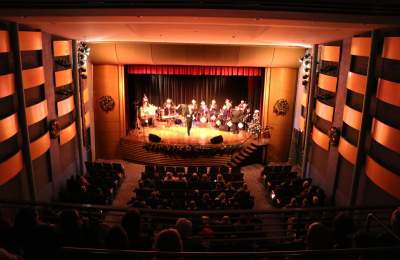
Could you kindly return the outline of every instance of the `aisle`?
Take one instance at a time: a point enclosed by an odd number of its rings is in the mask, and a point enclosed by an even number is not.
[[[254,210],[264,210],[273,208],[268,201],[266,197],[266,191],[263,185],[263,180],[261,177],[261,173],[264,167],[260,164],[253,164],[248,166],[242,167],[242,171],[244,174],[244,180],[247,184],[249,190],[254,197],[255,201]]]

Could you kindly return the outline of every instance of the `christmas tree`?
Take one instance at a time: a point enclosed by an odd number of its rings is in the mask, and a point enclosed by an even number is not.
[[[252,134],[254,137],[258,137],[262,130],[262,129],[260,121],[260,115],[259,110],[255,110],[253,114],[253,116],[248,126],[248,132]]]

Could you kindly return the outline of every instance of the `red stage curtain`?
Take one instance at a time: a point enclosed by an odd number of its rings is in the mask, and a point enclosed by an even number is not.
[[[244,67],[222,66],[197,66],[163,65],[128,65],[128,74],[149,74],[172,75],[202,75],[225,76],[253,76],[257,77],[262,76],[262,68],[256,67]]]

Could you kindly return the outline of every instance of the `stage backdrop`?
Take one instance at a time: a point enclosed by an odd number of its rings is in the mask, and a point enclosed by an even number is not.
[[[135,103],[139,104],[144,94],[146,94],[152,104],[161,107],[167,98],[171,98],[175,104],[189,104],[194,97],[199,104],[202,99],[209,105],[212,99],[216,99],[219,107],[223,105],[225,98],[229,98],[233,101],[233,105],[237,104],[242,100],[248,100],[251,110],[262,108],[263,78],[263,70],[260,68],[239,68],[232,69],[233,67],[181,66],[149,66],[150,68],[144,69],[140,67],[140,71],[136,66],[128,66],[127,71],[127,88],[126,86],[129,107],[130,125],[134,126],[136,113],[135,108]]]

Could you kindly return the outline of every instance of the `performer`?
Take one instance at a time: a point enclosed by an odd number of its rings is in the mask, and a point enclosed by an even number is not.
[[[175,106],[173,102],[172,103],[172,99],[168,98],[164,103],[163,107],[164,109],[164,115],[168,116],[176,114],[175,113]]]
[[[238,107],[240,111],[244,111],[247,106],[247,103],[243,100],[241,100],[239,105],[238,106]]]
[[[146,95],[144,95],[144,97],[142,99],[142,105],[140,108],[140,114],[141,122],[142,126],[149,126],[154,124],[153,119],[155,115],[155,113],[156,107],[149,103],[149,101]]]
[[[207,106],[204,100],[200,102],[202,103],[201,104],[199,110],[200,119],[201,123],[206,123],[208,118],[208,115],[209,111]]]
[[[192,123],[195,117],[195,108],[197,108],[196,103],[197,102],[193,99],[191,104],[188,105],[186,111],[186,118],[187,132],[188,136],[190,136],[190,132],[192,127]]]
[[[211,102],[211,104],[209,108],[209,112],[210,116],[215,115],[216,117],[218,108],[216,101],[216,100],[213,99]]]

